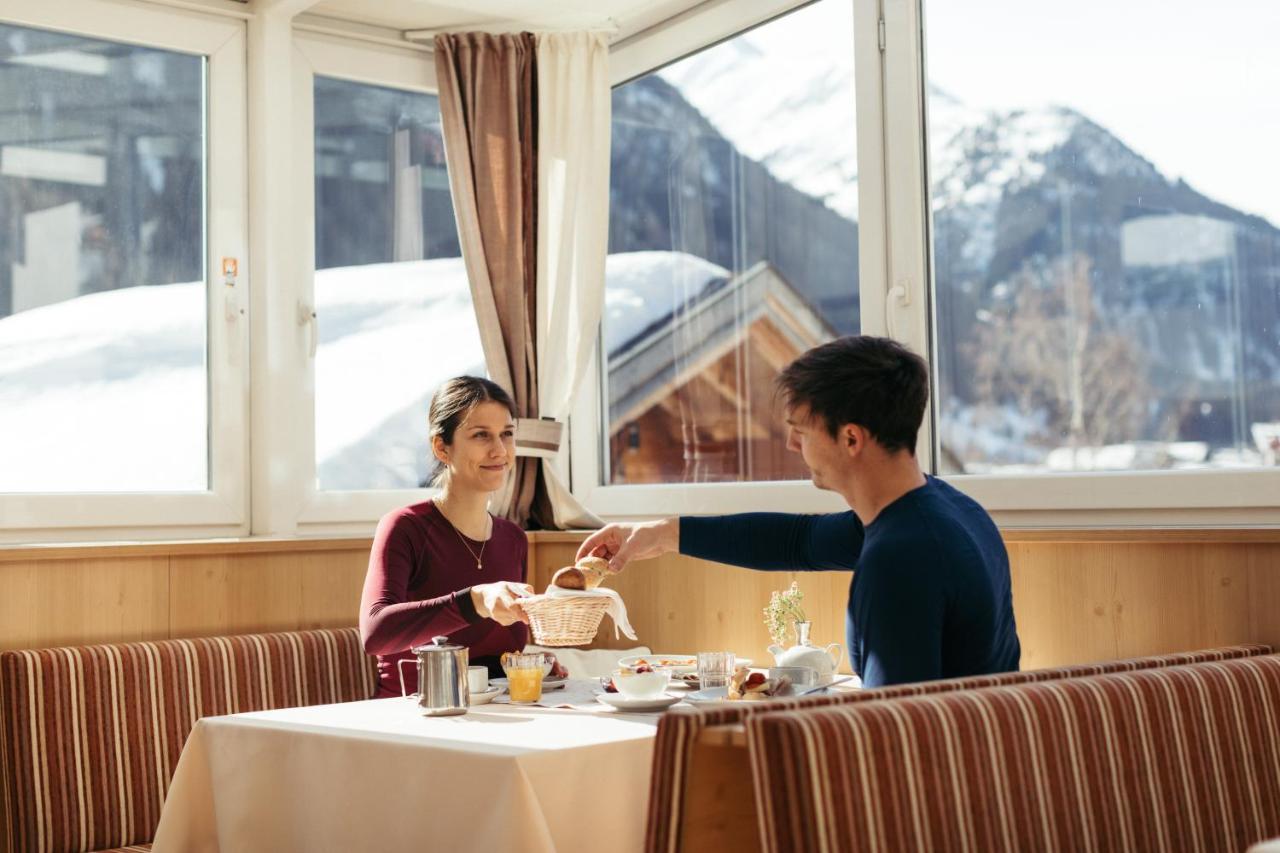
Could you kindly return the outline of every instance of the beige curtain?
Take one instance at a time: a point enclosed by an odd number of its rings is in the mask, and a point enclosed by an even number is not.
[[[490,378],[512,392],[520,419],[537,419],[538,409],[533,323],[536,316],[537,166],[535,146],[537,141],[536,46],[533,34],[453,33],[436,36],[434,54],[446,156],[457,225]],[[551,515],[543,489],[538,489],[540,473],[539,459],[519,456],[507,492],[501,493],[494,511],[522,525],[550,526]]]
[[[538,294],[536,333],[540,414],[566,422],[578,391],[588,373],[589,360],[596,343],[604,300],[604,279],[608,237],[611,100],[606,36],[598,32],[539,34],[537,68],[539,105],[538,182]],[[556,529],[601,527],[601,521],[574,498],[555,464],[557,454],[548,453],[541,469]]]

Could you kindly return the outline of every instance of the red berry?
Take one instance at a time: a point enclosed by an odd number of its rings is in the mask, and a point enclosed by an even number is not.
[[[752,672],[745,681],[746,686],[755,686],[763,683],[766,681],[766,677],[764,673],[756,672]]]

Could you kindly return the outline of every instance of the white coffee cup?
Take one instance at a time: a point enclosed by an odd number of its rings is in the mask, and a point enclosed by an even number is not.
[[[487,667],[483,666],[469,666],[467,674],[468,678],[468,686],[470,694],[475,694],[487,692],[489,685],[489,672]]]

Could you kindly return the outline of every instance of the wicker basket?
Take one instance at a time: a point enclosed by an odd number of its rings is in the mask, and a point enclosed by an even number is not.
[[[579,646],[589,644],[594,638],[604,615],[612,602],[605,596],[571,596],[539,597],[521,602],[523,608],[528,615],[533,641],[541,646],[554,647]]]

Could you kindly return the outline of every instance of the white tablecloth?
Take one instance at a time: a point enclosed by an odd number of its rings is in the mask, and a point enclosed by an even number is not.
[[[642,849],[656,715],[622,715],[601,706],[599,712],[485,704],[457,717],[421,717],[413,699],[388,699],[209,718],[196,723],[183,751],[163,809],[153,849],[159,853],[251,853],[255,851],[468,851],[629,851]]]

